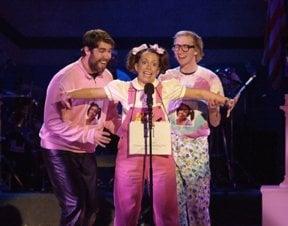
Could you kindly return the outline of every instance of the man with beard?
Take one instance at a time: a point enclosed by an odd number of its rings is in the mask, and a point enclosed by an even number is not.
[[[114,42],[108,33],[99,29],[88,31],[84,33],[80,59],[62,69],[54,76],[50,82],[47,90],[44,113],[44,122],[40,131],[41,143],[43,149],[43,157],[52,186],[54,192],[59,202],[61,213],[60,226],[75,226],[85,226],[94,224],[99,206],[99,202],[97,196],[97,167],[94,152],[97,145],[104,147],[110,142],[109,132],[103,131],[104,127],[114,133],[117,128],[118,118],[117,112],[114,103],[104,100],[98,100],[97,104],[102,110],[101,115],[96,125],[86,125],[87,113],[90,106],[96,100],[72,100],[71,103],[72,108],[67,110],[61,102],[61,94],[67,90],[83,88],[102,87],[113,79],[112,74],[106,69],[107,65],[111,58]]]

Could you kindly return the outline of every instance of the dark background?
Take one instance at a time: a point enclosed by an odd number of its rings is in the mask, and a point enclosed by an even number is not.
[[[213,185],[218,186],[226,185],[232,181],[244,186],[259,186],[263,184],[278,184],[283,180],[284,168],[284,114],[279,108],[284,102],[284,89],[272,89],[270,81],[261,62],[263,52],[267,2],[263,0],[237,0],[167,1],[137,0],[133,1],[109,0],[53,0],[47,1],[15,0],[2,0],[0,4],[0,93],[2,93],[2,137],[4,137],[2,152],[19,174],[28,169],[17,169],[17,165],[29,162],[29,175],[40,167],[37,152],[39,146],[38,131],[42,123],[43,101],[48,82],[57,71],[80,56],[81,38],[84,32],[89,29],[101,28],[109,32],[116,40],[115,61],[113,67],[125,73],[125,58],[129,49],[143,43],[157,43],[170,50],[171,56],[171,66],[177,66],[170,49],[173,35],[180,30],[193,30],[203,37],[205,48],[205,58],[199,63],[215,71],[232,68],[240,78],[242,86],[254,72],[258,75],[244,92],[230,119],[224,120],[220,128],[213,130],[213,145],[211,145],[211,165],[213,177]],[[11,150],[18,146],[25,152],[29,152],[31,156],[16,154]],[[227,156],[232,161],[230,165],[233,171],[232,178],[227,169]],[[227,147],[223,143],[222,127],[227,140]],[[231,88],[229,83],[225,88],[228,93]],[[27,95],[30,97],[26,99],[20,95]]]

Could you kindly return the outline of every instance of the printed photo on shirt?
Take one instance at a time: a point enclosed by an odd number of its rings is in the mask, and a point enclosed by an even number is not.
[[[94,103],[91,103],[87,111],[86,118],[86,125],[93,125],[97,124],[97,123],[101,116],[101,109],[97,103],[93,102]]]
[[[177,107],[176,114],[176,124],[179,125],[192,125],[192,122],[194,118],[194,111],[187,105],[183,103],[182,102],[178,108]]]
[[[180,134],[181,136],[185,136],[193,138],[199,136],[199,134],[209,135],[209,128],[208,124],[207,117],[208,110],[207,105],[205,102],[197,101],[185,101],[185,100],[180,103],[176,103],[175,110],[170,112],[169,116],[169,120],[171,125],[172,130],[176,133]]]

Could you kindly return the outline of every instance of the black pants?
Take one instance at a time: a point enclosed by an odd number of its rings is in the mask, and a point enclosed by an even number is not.
[[[52,186],[59,203],[61,210],[61,215],[60,226],[85,226],[90,225],[89,221],[94,217],[98,209],[97,184],[97,165],[95,157],[93,153],[86,153],[82,154],[69,152],[70,151],[56,150],[43,150],[43,157]]]

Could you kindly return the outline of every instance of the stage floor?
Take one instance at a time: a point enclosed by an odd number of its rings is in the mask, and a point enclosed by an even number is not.
[[[36,226],[53,226],[58,225],[59,215],[59,208],[53,193],[43,192],[45,193],[33,192],[18,193],[12,192],[0,192],[0,226],[14,225],[17,226],[23,225]],[[261,194],[259,189],[241,189],[221,188],[221,189],[212,189],[210,210],[212,226],[261,226]],[[113,225],[113,216],[114,212],[112,191],[102,191],[102,195],[103,199],[101,204],[102,208],[100,214],[97,225],[105,226],[109,226]],[[147,220],[143,216],[141,226],[148,226]]]

